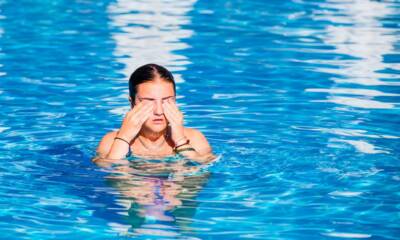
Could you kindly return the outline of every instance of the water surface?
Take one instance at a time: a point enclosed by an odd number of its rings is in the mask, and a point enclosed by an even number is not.
[[[150,239],[333,239],[338,238],[397,239],[400,234],[399,219],[400,150],[399,129],[400,80],[399,29],[400,4],[396,1],[351,0],[300,1],[126,1],[16,1],[2,0],[0,4],[0,144],[0,157],[3,161],[0,173],[0,228],[4,239]],[[172,174],[154,169],[155,173],[142,172],[147,163],[140,159],[132,160],[132,165],[119,165],[104,170],[91,163],[98,142],[106,132],[119,128],[124,114],[129,108],[127,83],[129,74],[137,67],[149,61],[164,65],[173,72],[177,82],[178,103],[185,116],[186,126],[200,129],[206,136],[220,160],[194,173]],[[196,165],[173,159],[175,169],[194,169]]]

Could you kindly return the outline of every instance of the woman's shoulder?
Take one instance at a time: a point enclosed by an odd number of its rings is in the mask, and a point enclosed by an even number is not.
[[[111,131],[106,133],[103,137],[102,140],[110,141],[111,140],[112,142],[117,135],[118,134],[118,130],[114,130],[116,131]]]
[[[105,134],[101,140],[96,150],[98,154],[108,154],[108,153],[111,148],[112,142],[113,144],[114,139],[117,135],[118,131],[117,130],[115,131],[111,131]]]
[[[205,136],[200,130],[193,128],[186,128],[185,126],[184,130],[185,136],[189,139],[191,144],[196,150],[197,151],[206,153],[211,151],[211,147],[208,142],[207,138]]]
[[[185,127],[184,130],[185,136],[189,138],[193,137],[197,137],[201,135],[203,135],[204,136],[202,132],[200,130],[193,128],[189,128]]]

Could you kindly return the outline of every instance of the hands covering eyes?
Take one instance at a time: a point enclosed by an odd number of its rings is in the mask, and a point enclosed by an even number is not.
[[[142,126],[147,119],[152,116],[154,112],[154,108],[157,103],[157,99],[148,98],[144,98],[136,97],[139,99],[139,103],[137,104],[126,114],[119,132],[118,137],[121,137],[130,142],[139,132]],[[166,97],[168,98],[161,99],[163,112],[170,126],[171,138],[175,143],[179,140],[185,137],[184,135],[183,118],[183,114],[179,109],[175,101],[175,97]]]
[[[142,97],[137,96],[137,98],[139,101],[140,102],[150,102],[154,104],[154,105],[157,104],[157,99],[152,98]],[[166,97],[161,99],[161,102],[162,104],[167,101],[170,100],[174,102],[176,101],[175,97],[173,96],[169,96],[171,97]]]
[[[183,124],[184,120],[184,117],[182,113],[179,109],[175,101],[168,99],[168,100],[164,102],[162,106],[163,106],[164,115],[165,115],[170,125],[171,131],[171,137],[175,144],[180,140],[183,138],[185,138],[184,133],[184,128]]]
[[[143,124],[153,113],[153,103],[149,102],[142,101],[134,106],[125,116],[121,127],[119,131],[118,137],[122,138],[129,142],[138,134]]]
[[[180,139],[184,138],[184,130],[183,123],[184,121],[182,112],[179,109],[176,103],[174,95],[170,97],[168,97],[161,99],[163,112],[166,118],[169,123],[171,132],[171,136],[172,140],[176,143]],[[139,101],[144,102],[148,102],[153,104],[153,106],[156,106],[157,102],[157,100],[152,98],[144,98],[138,96]]]

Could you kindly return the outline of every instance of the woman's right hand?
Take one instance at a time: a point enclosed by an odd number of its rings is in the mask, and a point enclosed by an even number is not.
[[[153,103],[152,103],[148,101],[142,101],[133,107],[125,116],[121,127],[118,133],[117,137],[123,138],[129,142],[138,134],[143,124],[151,115],[153,111]]]

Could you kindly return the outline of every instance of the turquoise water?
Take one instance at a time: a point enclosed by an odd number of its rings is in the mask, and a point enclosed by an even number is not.
[[[396,1],[351,0],[291,1],[126,1],[22,1],[0,0],[0,160],[0,239],[7,239],[351,239],[400,239],[400,151],[399,119],[400,108],[400,3]],[[90,163],[97,145],[104,133],[119,128],[124,113],[129,109],[127,78],[136,67],[150,62],[166,65],[177,79],[178,102],[185,115],[186,126],[199,129],[206,135],[219,160],[193,174],[170,174],[154,169],[154,175],[144,171],[146,161],[134,158],[132,164],[103,169]],[[188,162],[181,169],[191,169]]]

